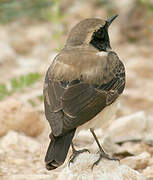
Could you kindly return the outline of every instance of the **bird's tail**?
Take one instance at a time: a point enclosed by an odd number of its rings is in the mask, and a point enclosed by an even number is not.
[[[63,164],[66,158],[70,145],[72,142],[73,136],[74,138],[75,130],[77,129],[75,129],[62,136],[58,137],[51,138],[51,141],[48,148],[45,159],[46,167],[48,170],[52,170],[58,167]]]

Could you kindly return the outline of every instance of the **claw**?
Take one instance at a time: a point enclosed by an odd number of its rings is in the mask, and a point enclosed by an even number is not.
[[[70,155],[69,165],[67,166],[70,166],[70,163],[73,163],[76,157],[80,154],[86,152],[90,153],[91,152],[87,149],[81,149],[83,150],[80,150],[76,151],[78,150],[73,150],[73,152],[71,156]]]
[[[98,146],[100,151],[99,152],[99,157],[97,161],[93,163],[92,168],[93,171],[93,167],[96,165],[98,165],[98,164],[102,158],[108,159],[109,160],[113,160],[118,161],[120,160],[114,157],[111,157],[107,154],[105,153],[100,144],[98,140],[94,131],[95,130],[91,128],[90,130]]]
[[[119,159],[115,157],[111,157],[107,154],[103,152],[100,152],[98,160],[94,162],[91,169],[93,170],[94,166],[97,165],[98,165],[102,158],[104,158],[110,160],[119,161],[120,163],[120,160]]]

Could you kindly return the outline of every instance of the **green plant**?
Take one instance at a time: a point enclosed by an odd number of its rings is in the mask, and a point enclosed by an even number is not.
[[[10,93],[6,85],[7,84],[0,84],[0,100],[1,100],[7,96],[11,95],[10,94]]]
[[[41,74],[40,74],[36,72],[37,73],[30,73],[26,75],[22,75],[17,78],[15,78],[11,79],[9,85],[10,83],[10,87],[9,89],[7,85],[3,83],[4,84],[0,84],[0,100],[1,100],[10,95],[14,93],[15,92],[23,90],[25,90],[23,89],[31,86],[37,82],[42,77]]]
[[[34,108],[36,105],[36,104],[34,100],[33,99],[29,99],[28,101]]]
[[[64,16],[64,14],[60,9],[61,4],[61,0],[52,0],[53,5],[52,6],[51,12],[50,16],[51,14],[50,20],[56,23],[59,22],[61,22],[61,20]]]
[[[40,102],[43,102],[43,98],[44,100],[43,95],[40,95],[37,97]]]
[[[41,105],[39,104],[43,102],[43,95],[38,95],[38,96],[28,99],[28,102],[34,107],[36,107],[37,105]]]
[[[147,8],[148,12],[152,14],[153,12],[153,3],[149,0],[138,0],[139,5],[145,6]]]
[[[45,12],[49,12],[48,11],[53,4],[51,0],[4,0],[0,1],[0,22],[8,22],[21,18],[30,17],[28,18],[39,19],[45,19]]]
[[[65,16],[64,12],[62,11],[61,10],[61,0],[55,0],[51,1],[53,2],[53,7],[52,5],[50,16],[51,14],[50,20],[53,24],[54,26],[53,35],[52,33],[52,38],[57,41],[59,45],[55,50],[58,52],[62,49],[64,45],[63,46],[63,42],[62,35],[63,35],[65,30],[64,27],[63,19]]]
[[[36,81],[40,79],[41,75],[38,73],[30,73],[26,75],[22,75],[18,78],[15,78],[11,79],[11,83],[12,91],[15,91],[20,90],[26,87],[30,86],[36,82]]]
[[[108,15],[109,16],[113,14],[115,9],[116,9],[115,4],[116,3],[112,0],[96,0],[95,2],[98,7],[100,6],[104,8],[106,11]]]

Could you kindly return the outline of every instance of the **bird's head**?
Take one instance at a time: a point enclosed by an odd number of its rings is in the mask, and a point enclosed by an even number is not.
[[[87,45],[91,45],[93,46],[100,51],[108,51],[111,49],[109,37],[108,33],[108,29],[110,25],[117,16],[118,15],[116,15],[111,17],[107,20],[105,20],[98,18],[90,18],[83,20],[74,26],[70,32],[69,36],[66,43],[65,47],[71,47]]]

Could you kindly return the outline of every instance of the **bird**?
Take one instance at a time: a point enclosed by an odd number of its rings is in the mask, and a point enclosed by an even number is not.
[[[95,129],[107,124],[114,114],[120,94],[122,93],[125,87],[125,69],[124,65],[118,56],[116,52],[113,51],[110,44],[110,40],[108,32],[108,29],[110,25],[118,15],[114,15],[106,20],[101,18],[88,18],[81,21],[73,27],[69,34],[69,35],[63,48],[53,60],[46,73],[43,90],[44,98],[44,106],[46,119],[47,119],[51,128],[51,132],[49,136],[50,141],[45,158],[45,162],[47,170],[54,170],[64,163],[68,153],[70,146],[72,146],[72,154],[70,157],[70,164],[74,161],[78,154],[88,151],[88,149],[76,150],[73,143],[73,138],[76,132],[80,131],[82,129],[89,129],[93,136],[99,148],[99,158],[92,166],[92,168],[99,163],[102,158],[106,158],[112,160],[116,160],[116,158],[109,156],[103,149],[95,133]]]

